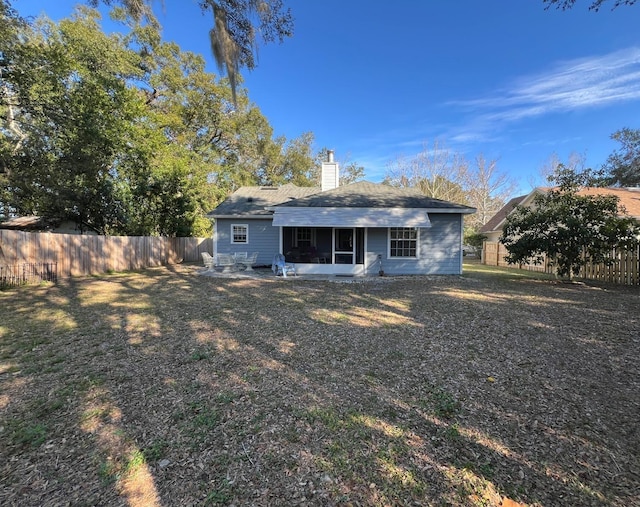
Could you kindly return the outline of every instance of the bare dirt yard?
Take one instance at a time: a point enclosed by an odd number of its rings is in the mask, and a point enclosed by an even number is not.
[[[0,292],[0,506],[86,506],[278,505],[627,506],[640,505],[640,289],[534,279],[514,272],[471,267],[464,276],[324,280],[260,278],[232,279],[198,276],[199,266],[188,265],[78,279]]]

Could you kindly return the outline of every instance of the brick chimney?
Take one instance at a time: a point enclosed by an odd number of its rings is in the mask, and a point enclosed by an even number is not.
[[[322,163],[321,174],[321,190],[323,191],[331,190],[339,186],[339,164],[334,161],[334,150],[328,150],[327,161]]]

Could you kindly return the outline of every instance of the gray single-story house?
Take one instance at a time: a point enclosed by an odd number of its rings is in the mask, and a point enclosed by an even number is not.
[[[215,254],[232,254],[237,252],[258,253],[258,264],[271,265],[275,253],[283,253],[288,263],[295,263],[296,271],[303,274],[377,275],[381,269],[386,274],[462,274],[463,216],[475,212],[475,208],[427,197],[412,189],[403,189],[365,181],[339,186],[339,168],[331,152],[322,166],[322,187],[299,187],[289,184],[277,187],[241,187],[209,214],[214,220],[213,242]]]

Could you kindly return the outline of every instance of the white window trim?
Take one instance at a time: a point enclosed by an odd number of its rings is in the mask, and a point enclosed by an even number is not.
[[[241,245],[249,244],[249,228],[248,224],[231,224],[230,227],[230,240],[231,244],[243,244]],[[236,227],[244,227],[246,231],[246,241],[242,242],[243,241],[235,241],[234,228]]]
[[[387,229],[387,258],[389,259],[416,260],[420,258],[420,232],[421,228],[417,227],[391,227]],[[397,228],[406,229],[416,229],[416,256],[391,256],[391,229],[399,229]]]
[[[298,248],[300,240],[299,235],[299,230],[302,229],[309,230],[310,234],[309,241],[311,246],[315,245],[316,241],[316,233],[315,228],[309,227],[296,227],[295,230],[293,240],[293,246]]]

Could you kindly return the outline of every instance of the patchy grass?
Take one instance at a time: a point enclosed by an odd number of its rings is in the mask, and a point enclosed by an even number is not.
[[[532,280],[557,280],[556,275],[532,271],[522,270],[515,267],[508,267],[490,266],[484,265],[479,262],[470,262],[464,264],[464,276],[470,276],[474,278],[482,278],[489,277],[494,279],[509,280],[527,279]]]
[[[506,498],[528,505],[640,505],[638,415],[640,407],[639,289],[558,282],[551,277],[472,264],[462,277],[388,277],[351,283],[296,279],[223,279],[196,276],[197,267],[183,265],[0,291],[0,505],[23,506],[58,505],[446,505],[500,506]]]

